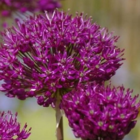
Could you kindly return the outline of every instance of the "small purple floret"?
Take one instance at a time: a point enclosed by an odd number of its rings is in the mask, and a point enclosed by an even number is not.
[[[119,87],[111,87],[111,85],[104,87],[106,86],[100,86],[96,84],[92,85],[84,86],[81,86],[65,95],[63,97],[61,106],[64,110],[69,122],[69,124],[73,131],[75,136],[78,137],[82,138],[86,140],[122,140],[126,134],[128,134],[133,127],[135,126],[136,122],[136,120],[135,120],[138,115],[140,106],[140,102],[137,103],[136,99],[137,101],[138,96],[133,97],[131,96],[132,92],[130,89],[126,90],[125,90],[123,86]]]

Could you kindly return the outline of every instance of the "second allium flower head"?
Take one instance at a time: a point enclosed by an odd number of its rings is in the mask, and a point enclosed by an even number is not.
[[[136,123],[136,119],[138,115],[140,106],[140,100],[138,103],[137,100],[138,96],[132,97],[132,93],[131,89],[125,90],[123,86],[119,87],[113,87],[110,85],[106,86],[97,84],[93,83],[95,84],[89,84],[85,86],[82,85],[78,87],[74,90],[63,96],[62,102],[62,106],[68,119],[70,127],[72,127],[72,129],[76,137],[79,137],[84,139],[85,140],[122,140],[126,134],[128,134],[133,127],[134,127]]]
[[[23,22],[17,21],[17,26],[7,30],[2,34],[4,41],[4,45],[1,46],[0,51],[0,79],[4,81],[2,85],[1,90],[7,92],[7,96],[12,97],[16,96],[20,99],[24,99],[28,97],[37,96],[39,105],[47,106],[53,102],[57,98],[61,98],[61,96],[69,91],[73,88],[79,83],[84,83],[95,80],[99,82],[105,81],[109,79],[121,65],[123,51],[115,45],[118,37],[114,36],[105,29],[94,23],[92,23],[91,18],[86,18],[83,14],[77,15],[73,17],[67,13],[55,11],[51,17],[47,15],[40,15],[33,17],[28,18]]]

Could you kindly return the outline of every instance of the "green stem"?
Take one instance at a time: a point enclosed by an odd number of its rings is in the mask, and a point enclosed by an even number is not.
[[[56,134],[57,140],[64,140],[63,129],[63,120],[61,112],[59,107],[60,103],[59,97],[58,99],[57,97],[58,101],[57,99],[55,108],[56,114],[56,124],[57,122],[56,129]]]
[[[64,140],[63,131],[63,118],[61,117],[59,124],[57,128],[57,140]]]

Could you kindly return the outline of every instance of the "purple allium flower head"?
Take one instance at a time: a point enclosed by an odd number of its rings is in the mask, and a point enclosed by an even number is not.
[[[0,10],[1,16],[5,16],[3,17],[11,15],[12,12],[14,11],[18,11],[23,13],[27,11],[39,11],[44,12],[45,10],[49,12],[53,12],[56,8],[60,8],[61,7],[59,1],[60,0],[30,0],[30,3],[29,0],[0,0]]]
[[[138,110],[140,106],[140,102],[136,101],[138,96],[132,97],[131,95],[132,91],[130,89],[126,90],[125,90],[123,86],[119,87],[111,87],[111,85],[105,87],[104,85],[100,86],[96,84],[91,85],[90,83],[88,86],[80,86],[76,89],[64,95],[62,101],[61,105],[64,110],[67,117],[68,118],[70,127],[72,127],[74,133],[76,137],[80,137],[86,140],[99,140],[97,139],[106,140],[122,140],[125,135],[129,133],[131,129],[135,126],[136,122],[136,118],[139,112]]]
[[[27,139],[29,137],[31,128],[28,130],[26,130],[27,126],[27,125],[26,123],[21,131],[20,128],[21,130],[20,124],[21,123],[17,122],[17,112],[14,116],[9,110],[7,113],[3,112],[0,113],[0,140],[20,140]]]
[[[83,17],[83,14],[77,15],[73,17],[67,13],[55,11],[51,17],[47,15],[40,15],[32,17],[23,22],[17,21],[17,26],[7,30],[2,35],[4,39],[4,45],[1,46],[0,51],[0,79],[4,81],[1,90],[7,92],[7,96],[12,97],[16,96],[20,99],[24,99],[28,97],[37,96],[38,98],[38,102],[40,105],[47,106],[51,103],[59,96],[64,94],[73,88],[79,83],[85,83],[88,81],[95,81],[101,82],[110,79],[111,76],[114,75],[116,70],[120,67],[122,59],[123,51],[115,45],[118,37],[114,36],[105,29],[101,27],[95,23],[92,23],[90,18]]]

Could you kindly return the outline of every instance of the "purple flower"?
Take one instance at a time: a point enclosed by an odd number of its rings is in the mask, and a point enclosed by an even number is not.
[[[0,139],[3,140],[20,140],[27,139],[29,137],[31,128],[28,130],[26,130],[27,126],[27,125],[26,123],[21,131],[20,128],[21,130],[20,125],[20,124],[21,123],[17,122],[17,112],[14,116],[9,110],[7,113],[3,112],[0,113]]]
[[[1,0],[0,3],[0,10],[1,16],[8,17],[6,16],[10,16],[13,11],[18,11],[23,13],[27,11],[38,11],[45,12],[43,11],[53,12],[56,8],[60,8],[61,6],[59,2],[59,0],[30,0],[30,3],[29,0]]]
[[[53,12],[54,10],[54,9],[62,7],[61,6],[59,2],[61,0],[38,0],[37,3],[36,8],[37,6],[38,11],[43,11],[47,10],[49,12]]]
[[[95,81],[101,82],[110,79],[114,75],[116,70],[120,67],[122,59],[123,51],[115,45],[118,37],[114,36],[105,29],[94,23],[92,23],[90,18],[86,18],[81,14],[74,17],[66,13],[55,11],[51,17],[47,15],[40,15],[30,18],[23,22],[17,21],[17,27],[14,27],[5,31],[2,35],[4,39],[4,43],[0,49],[0,79],[4,82],[2,85],[1,90],[7,92],[7,96],[12,97],[16,96],[20,99],[24,99],[28,97],[37,96],[39,105],[47,106],[55,100],[53,99],[59,98],[73,88],[79,83],[85,83],[89,81]]]
[[[137,101],[138,96],[133,97],[131,96],[132,92],[130,89],[126,90],[125,90],[123,86],[119,87],[111,87],[111,85],[105,87],[104,85],[100,86],[96,84],[90,84],[86,86],[80,86],[74,90],[63,96],[62,103],[61,105],[64,110],[69,122],[70,127],[72,127],[73,132],[76,137],[80,137],[86,140],[96,140],[100,139],[105,140],[122,140],[125,135],[129,133],[131,129],[135,126],[136,122],[136,118],[139,112],[138,110],[140,106],[140,102],[137,103],[136,99]]]

